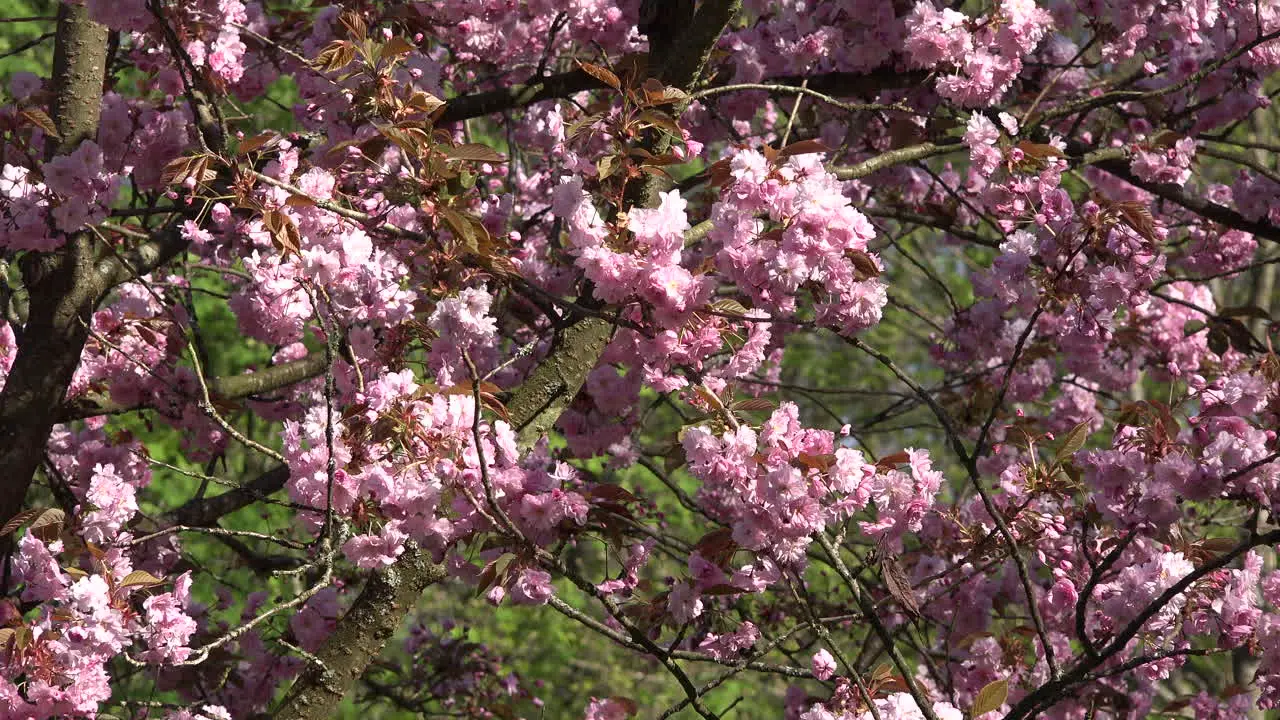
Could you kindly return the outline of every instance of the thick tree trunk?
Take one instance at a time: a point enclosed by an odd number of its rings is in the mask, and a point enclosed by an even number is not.
[[[92,236],[86,233],[71,237],[63,247],[50,253],[31,253],[22,259],[23,280],[30,297],[29,317],[22,331],[16,358],[0,395],[0,523],[19,512],[22,505],[77,365],[87,336],[91,314],[106,288],[94,266],[95,250]],[[52,118],[60,134],[47,155],[67,154],[97,133],[107,51],[108,30],[89,18],[87,7],[60,3],[55,51]]]

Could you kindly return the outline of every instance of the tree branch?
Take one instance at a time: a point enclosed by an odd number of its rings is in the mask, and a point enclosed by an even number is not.
[[[287,466],[281,465],[269,470],[247,484],[216,496],[193,499],[169,513],[167,520],[177,525],[196,526],[211,526],[222,517],[232,513],[282,489],[290,474]]]
[[[956,151],[963,149],[963,145],[957,140],[950,140],[937,144],[928,142],[887,152],[851,166],[835,168],[834,172],[838,179],[843,181],[861,178],[886,168]]]
[[[1143,181],[1130,171],[1127,161],[1119,158],[1112,158],[1113,154],[1124,154],[1124,148],[1110,148],[1089,153],[1087,147],[1077,142],[1072,142],[1068,144],[1068,152],[1084,156],[1083,164],[1090,164],[1132,185],[1171,202],[1217,223],[1276,242],[1280,242],[1280,228],[1270,223],[1250,220],[1231,209],[1208,200],[1203,194],[1191,194],[1181,186]]]
[[[424,552],[416,548],[407,548],[394,564],[374,574],[366,584],[350,609],[338,623],[334,632],[314,655],[324,664],[310,663],[297,680],[274,715],[279,720],[315,720],[332,717],[338,705],[372,660],[377,657],[425,588],[445,578],[445,567],[431,562]]]
[[[326,364],[325,353],[315,352],[305,357],[271,366],[255,372],[225,377],[213,378],[208,381],[210,393],[214,399],[237,400],[278,390],[315,377],[324,371]],[[124,404],[83,397],[64,404],[59,420],[65,421],[109,414],[117,414],[151,408],[161,409],[153,404]],[[194,402],[199,398],[190,398]]]

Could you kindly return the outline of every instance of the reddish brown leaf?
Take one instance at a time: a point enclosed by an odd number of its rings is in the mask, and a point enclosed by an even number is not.
[[[367,35],[367,24],[363,17],[357,12],[353,10],[346,10],[339,15],[339,21],[347,30],[349,35],[353,40],[362,41],[366,39]]]
[[[379,58],[384,60],[388,58],[401,56],[409,53],[416,49],[414,45],[404,38],[399,36],[395,36],[383,44],[379,51]]]
[[[336,40],[331,42],[317,54],[316,58],[312,62],[312,66],[319,70],[327,72],[334,72],[343,68],[350,64],[355,58],[355,47],[351,42]]]
[[[578,62],[579,68],[596,79],[608,86],[616,90],[621,90],[621,81],[612,71],[604,67],[590,63]]]
[[[474,392],[473,383],[469,381],[455,384],[441,391],[442,394],[451,395],[472,395]],[[492,383],[488,382],[480,382],[480,394],[493,394],[503,392],[500,388]]]
[[[609,699],[623,708],[629,717],[634,716],[638,713],[638,707],[637,702],[628,697],[618,696],[612,696]]]
[[[766,398],[749,398],[734,403],[730,408],[736,411],[773,411],[776,407],[776,403]]]
[[[208,168],[209,158],[203,155],[178,157],[168,162],[162,170],[161,181],[167,185],[183,185],[188,178],[193,178],[198,182],[207,182],[215,178],[217,174]]]
[[[824,472],[830,469],[835,459],[834,454],[829,454],[815,455],[808,453],[802,453],[797,457],[797,461],[806,467]]]
[[[164,580],[153,575],[143,570],[135,570],[123,578],[119,584],[122,587],[132,587],[136,586],[147,587],[163,584]]]
[[[1183,136],[1171,130],[1166,129],[1160,131],[1153,136],[1150,142],[1150,146],[1154,149],[1170,148],[1174,146]]]
[[[57,128],[52,119],[42,110],[38,108],[29,108],[21,111],[20,115],[34,125],[38,127],[48,136],[54,139],[60,138]]]
[[[920,608],[910,583],[900,563],[892,553],[882,552],[880,556],[881,569],[887,591],[902,607],[911,617],[920,617]]]
[[[721,566],[725,565],[732,556],[738,549],[738,545],[732,538],[732,530],[728,528],[721,528],[706,534],[695,544],[694,550],[711,562]]]
[[[845,251],[844,256],[851,261],[857,274],[855,275],[859,281],[877,277],[881,274],[881,270],[872,257],[865,252],[854,249],[849,249]]]
[[[474,227],[463,214],[446,206],[439,206],[438,211],[440,216],[448,226],[458,244],[467,252],[474,254],[479,249],[479,240],[474,231]]]
[[[1141,203],[1127,201],[1118,204],[1118,210],[1125,223],[1143,238],[1154,244],[1159,242],[1159,237],[1157,233],[1157,224],[1149,209]]]
[[[593,499],[621,502],[634,502],[639,500],[634,495],[619,485],[610,483],[595,484],[587,490],[587,496]]]
[[[240,154],[246,154],[259,149],[278,138],[278,134],[271,131],[265,131],[249,138],[239,143],[238,150]]]
[[[879,470],[889,470],[894,468],[898,465],[909,461],[909,455],[904,450],[888,455],[881,458],[877,461],[876,466]]]
[[[803,154],[822,153],[828,153],[832,150],[819,140],[808,139],[795,142],[781,149],[777,153],[777,161],[781,161],[789,157]]]
[[[1064,158],[1065,154],[1057,148],[1051,145],[1039,143],[1035,143],[1024,140],[1019,142],[1016,146],[1027,157],[1037,160],[1043,160],[1050,157]]]
[[[604,113],[598,113],[594,114],[589,114],[575,121],[567,126],[565,131],[566,139],[572,139],[582,132],[582,131],[598,122],[604,118]]]
[[[409,108],[419,112],[430,114],[442,108],[447,103],[439,98],[429,93],[414,90],[406,104]]]
[[[647,88],[644,91],[644,98],[645,102],[649,107],[669,104],[683,101],[689,98],[688,94],[679,88],[671,87],[665,87],[660,90],[652,91]]]
[[[3,526],[0,526],[0,538],[9,535],[25,524],[41,514],[45,508],[35,507],[30,509],[20,512],[7,521]]]
[[[56,541],[61,535],[65,522],[65,514],[61,509],[50,508],[42,511],[32,522],[29,529],[32,534],[46,542]]]
[[[273,243],[283,256],[287,257],[299,254],[301,240],[299,231],[291,218],[280,210],[269,210],[263,213],[263,223],[270,235]]]
[[[637,120],[645,126],[656,127],[666,131],[677,137],[681,137],[681,129],[676,120],[666,113],[656,110],[644,110],[637,116]]]

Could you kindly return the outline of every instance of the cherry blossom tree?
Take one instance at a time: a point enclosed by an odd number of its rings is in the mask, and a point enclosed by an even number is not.
[[[77,0],[0,21],[6,61],[52,51],[43,74],[6,68],[0,139],[0,718],[331,718],[344,700],[386,716],[540,717],[556,686],[512,670],[505,657],[524,640],[484,644],[422,603],[447,597],[458,617],[510,611],[556,617],[675,692],[671,703],[599,686],[568,712],[590,719],[754,716],[809,720],[1260,718],[1280,702],[1280,507],[1280,366],[1271,314],[1280,231],[1280,139],[1270,98],[1280,90],[1280,0],[470,0],[296,4],[216,0]]]

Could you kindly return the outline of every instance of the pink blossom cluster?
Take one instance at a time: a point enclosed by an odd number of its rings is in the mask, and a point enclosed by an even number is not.
[[[575,177],[564,180],[554,191],[553,210],[566,223],[575,263],[595,286],[595,295],[606,302],[618,303],[638,295],[653,308],[656,322],[663,327],[678,326],[689,313],[706,301],[711,289],[709,277],[691,272],[681,265],[685,231],[690,227],[685,212],[687,203],[675,190],[663,193],[659,207],[652,209],[633,209],[628,215],[628,225],[634,237],[623,247],[618,247],[619,239],[615,237],[583,188],[583,179]]]
[[[1138,523],[1157,526],[1177,522],[1182,514],[1183,500],[1206,500],[1220,497],[1246,495],[1269,505],[1273,504],[1280,477],[1275,467],[1266,464],[1252,469],[1252,464],[1269,456],[1275,433],[1256,428],[1249,420],[1265,409],[1275,391],[1274,384],[1255,374],[1239,372],[1206,384],[1192,377],[1193,385],[1199,384],[1201,411],[1190,429],[1169,429],[1177,438],[1163,441],[1128,425],[1115,434],[1113,449],[1084,452],[1078,461],[1094,493],[1094,502],[1107,520],[1122,527]]]
[[[799,294],[812,293],[818,322],[848,335],[876,324],[887,301],[886,287],[874,277],[883,269],[877,257],[868,252],[868,243],[876,234],[868,219],[844,196],[845,186],[823,167],[821,154],[813,153],[791,156],[777,166],[756,150],[738,150],[730,162],[731,180],[710,212],[713,228],[707,238],[717,249],[715,254],[718,270],[762,310],[789,315],[796,313]]]
[[[416,294],[398,281],[409,272],[396,250],[377,245],[363,227],[317,206],[291,207],[286,204],[291,192],[277,187],[263,187],[264,200],[295,223],[302,243],[295,253],[277,253],[259,218],[247,222],[229,215],[220,229],[225,233],[244,234],[252,243],[243,261],[253,280],[241,283],[228,303],[246,334],[272,344],[284,345],[301,340],[306,326],[322,311],[332,315],[331,321],[343,327],[359,325],[375,328],[398,325],[411,315]],[[315,167],[293,178],[300,167],[296,149],[286,148],[279,158],[268,164],[267,173],[285,181],[293,180],[310,197],[327,201],[335,196],[337,180],[333,174]],[[217,245],[209,241],[204,252],[217,254]]]
[[[907,470],[881,469],[867,462],[859,451],[835,446],[833,432],[802,427],[797,406],[788,402],[775,411],[758,432],[744,425],[717,436],[704,427],[689,428],[682,439],[692,473],[703,483],[698,495],[700,503],[714,516],[733,527],[733,540],[740,546],[781,563],[799,563],[814,534],[874,503],[878,520],[863,523],[864,533],[897,541],[906,533],[920,530],[923,517],[933,505],[942,479],[923,451],[908,450]]]
[[[559,537],[563,526],[571,528],[585,524],[590,505],[578,487],[577,473],[569,465],[551,460],[544,450],[521,454],[513,431],[504,421],[479,421],[480,445],[475,444],[475,402],[470,392],[443,394],[418,385],[409,369],[370,379],[364,393],[356,395],[354,409],[338,426],[331,453],[336,466],[331,483],[328,466],[331,452],[325,438],[326,419],[323,408],[311,408],[302,420],[285,422],[284,441],[291,472],[288,488],[294,501],[319,509],[330,507],[342,517],[359,516],[360,531],[341,546],[345,555],[362,568],[390,565],[410,540],[442,557],[455,543],[483,530],[514,530],[533,543],[546,544]],[[550,575],[538,568],[513,569],[497,600],[510,593],[513,601],[544,604],[550,594]],[[316,513],[303,516],[317,526],[324,516]],[[514,524],[511,528],[493,527],[504,516]],[[474,571],[458,565],[454,571],[474,578]]]
[[[838,691],[831,701],[812,705],[798,715],[799,720],[870,720],[877,716],[885,720],[923,720],[924,716],[919,706],[910,694],[903,692],[894,693],[875,701],[877,714],[873,714],[869,709],[859,712],[857,701],[852,696],[856,696],[856,691],[845,684],[842,692]],[[948,702],[936,702],[930,708],[939,720],[960,720],[966,715]]]
[[[190,600],[191,573],[163,580],[179,557],[173,534],[145,542],[134,540],[139,533],[131,527],[138,514],[138,492],[151,482],[151,469],[139,442],[127,436],[108,437],[99,421],[77,432],[60,426],[51,437],[48,451],[52,466],[79,504],[72,508],[74,514],[21,536],[13,559],[14,581],[21,590],[13,599],[37,604],[35,612],[19,631],[29,635],[21,652],[15,650],[0,658],[0,695],[14,719],[91,715],[111,696],[107,666],[121,653],[161,669],[190,658],[200,608]],[[55,539],[47,529],[68,530]],[[172,581],[172,590],[160,591],[160,584]],[[21,696],[13,684],[23,676]]]
[[[193,67],[202,72],[206,70],[221,83],[234,84],[240,80],[244,72],[247,47],[241,38],[237,25],[246,25],[249,19],[245,4],[239,0],[202,0],[198,2],[164,7],[166,11],[177,14],[188,27],[204,30],[183,43],[182,50]],[[155,47],[167,48],[155,23],[155,17],[144,0],[86,0],[92,18],[113,29],[135,33],[138,38],[154,32]]]
[[[67,234],[104,220],[123,178],[105,167],[102,149],[94,141],[86,141],[69,154],[56,156],[35,172],[31,169],[6,163],[0,170],[0,197],[4,198],[4,209],[0,211],[0,246],[15,250],[51,250],[61,246],[66,240]]]
[[[941,76],[935,83],[938,94],[963,106],[974,107],[994,104],[1005,94],[1022,71],[1024,58],[1035,50],[1053,27],[1052,15],[1033,0],[1002,0],[993,7],[990,15],[979,22],[951,8],[938,9],[932,0],[919,0],[906,20],[906,35],[904,46],[913,67],[950,70],[951,74]]]
[[[27,330],[9,281],[40,281],[26,263],[85,230],[101,264],[175,227],[183,273],[159,266],[117,285],[84,317],[89,333],[56,418],[140,408],[180,431],[181,459],[230,473],[242,450],[285,459],[291,520],[341,553],[332,582],[283,619],[240,632],[191,670],[202,641],[254,620],[279,598],[215,587],[216,607],[195,604],[176,531],[159,512],[147,446],[105,415],[54,426],[32,497],[52,497],[66,514],[59,524],[17,532],[0,623],[22,641],[0,645],[0,718],[95,716],[112,697],[110,663],[122,657],[153,667],[155,687],[191,703],[172,720],[223,720],[260,713],[306,665],[275,640],[318,653],[366,578],[421,547],[492,605],[547,606],[577,586],[611,633],[627,622],[673,649],[728,666],[752,657],[806,610],[821,618],[850,615],[849,598],[805,570],[818,533],[875,542],[882,566],[858,575],[895,633],[918,603],[920,652],[946,659],[942,673],[916,673],[939,720],[959,720],[994,680],[1010,682],[1003,715],[1051,677],[1049,649],[1068,670],[1134,629],[1080,691],[1029,713],[1076,720],[1122,695],[1134,716],[1171,711],[1159,694],[1186,652],[1228,650],[1257,655],[1256,696],[1194,691],[1181,699],[1197,718],[1233,718],[1280,703],[1280,574],[1266,569],[1262,547],[1208,572],[1239,520],[1280,512],[1276,335],[1265,310],[1236,307],[1206,282],[1262,265],[1257,249],[1280,219],[1280,183],[1219,153],[1239,121],[1267,105],[1280,59],[1280,4],[1229,0],[998,0],[990,3],[749,0],[722,33],[695,90],[711,91],[661,123],[678,145],[660,161],[681,183],[646,207],[621,207],[597,160],[641,142],[621,122],[631,108],[613,90],[503,95],[519,82],[578,83],[581,60],[620,70],[670,39],[643,36],[641,0],[457,0],[437,3],[323,4],[304,15],[241,0],[83,2],[113,33],[97,135],[58,155],[41,116],[55,87],[28,73],[14,76],[1,116],[0,247],[9,270],[0,321],[0,389]],[[890,284],[909,293],[888,318],[924,321],[932,357],[903,356],[893,374],[917,376],[937,406],[903,406],[959,428],[904,425],[885,444],[973,448],[965,484],[944,488],[942,455],[913,447],[875,462],[875,425],[834,434],[785,401],[758,426],[745,418],[775,392],[836,415],[804,383],[823,371],[782,360],[806,330],[836,346],[882,321]],[[502,660],[447,622],[417,621],[383,673],[445,715],[499,715],[536,698]],[[842,620],[790,658],[786,675],[813,676],[787,694],[790,720],[924,720],[923,705],[898,683],[876,689],[873,714],[839,663]],[[553,440],[524,440],[504,404],[584,314],[617,326],[556,423]],[[282,388],[206,404],[201,322],[209,305],[227,309],[255,357],[243,376],[325,354],[325,368]],[[171,160],[205,154],[189,91],[213,94],[234,139],[212,181],[165,182]],[[676,523],[610,479],[641,463],[714,531],[695,547],[671,540]],[[297,84],[292,126],[252,153],[237,99],[261,108],[267,85],[284,74]],[[505,156],[432,184],[458,167],[386,139],[421,126],[439,150],[479,139]],[[500,113],[447,125],[395,106],[416,91],[447,100],[446,111],[499,96],[523,98]],[[852,163],[915,146],[937,152],[843,183]],[[561,551],[589,552],[604,538],[608,570],[565,580]],[[444,208],[474,215],[490,237],[473,250],[444,223]],[[356,38],[356,65],[328,71],[302,60]],[[627,698],[589,700],[587,719],[619,720],[637,711]],[[214,691],[192,691],[189,672],[217,682]],[[228,441],[249,415],[255,440]],[[856,376],[840,394],[875,396]],[[1232,176],[1203,169],[1219,161],[1245,168]],[[898,241],[931,226],[936,242]],[[727,79],[776,87],[718,89]],[[856,413],[894,414],[852,400]]]
[[[24,585],[23,600],[41,603],[37,616],[19,630],[26,635],[22,651],[10,650],[0,662],[0,701],[5,702],[6,717],[18,720],[93,714],[112,695],[106,665],[121,653],[137,652],[137,660],[161,666],[187,659],[190,653],[189,643],[198,626],[189,614],[191,576],[187,572],[173,580],[173,591],[155,592],[148,583],[129,584],[133,567],[128,555],[121,549],[97,550],[91,561],[92,573],[73,564],[74,575],[60,566],[59,557],[72,561],[89,553],[72,551],[61,539],[47,543],[28,533],[22,537],[13,563],[17,580]],[[110,533],[115,541],[114,522],[127,510],[112,490],[89,495],[110,505],[106,513],[119,512],[112,520],[99,517],[85,520],[90,532]],[[141,612],[135,610],[136,597],[142,595]],[[21,695],[14,682],[24,677]],[[128,540],[127,533],[117,539]]]
[[[1148,182],[1181,185],[1187,182],[1191,176],[1191,165],[1195,158],[1196,142],[1193,138],[1180,138],[1169,147],[1157,147],[1145,148],[1140,146],[1135,150],[1131,163],[1131,169],[1137,177]]]

